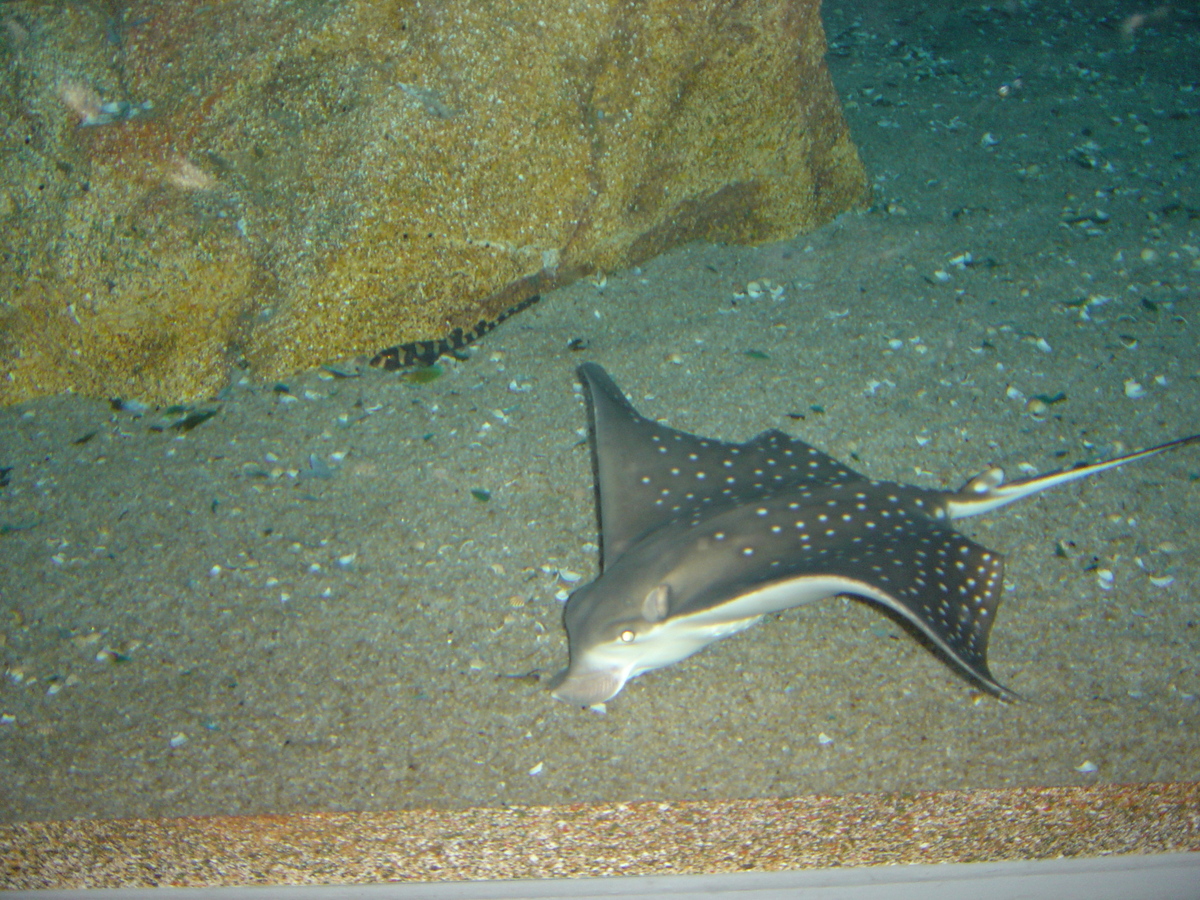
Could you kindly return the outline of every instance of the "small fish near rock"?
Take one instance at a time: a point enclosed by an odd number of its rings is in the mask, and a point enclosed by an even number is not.
[[[966,679],[1005,701],[1017,696],[994,679],[987,665],[988,638],[1002,594],[1002,556],[972,541],[951,527],[954,519],[985,513],[1047,489],[1169,450],[1200,442],[1200,433],[1105,461],[1005,483],[1003,470],[991,467],[956,490],[937,490],[868,479],[818,450],[775,429],[742,444],[727,443],[677,431],[640,415],[601,366],[587,362],[578,369],[588,399],[602,545],[602,574],[570,595],[564,613],[571,664],[550,683],[553,697],[585,708],[611,699],[635,676],[681,661],[711,643],[755,625],[764,615],[844,593],[883,605],[919,630]]]
[[[419,366],[433,366],[441,356],[456,356],[467,347],[514,315],[523,311],[540,301],[540,295],[534,294],[505,310],[492,320],[481,320],[469,329],[456,328],[441,339],[412,342],[389,347],[376,353],[370,361],[370,365],[390,371]]]

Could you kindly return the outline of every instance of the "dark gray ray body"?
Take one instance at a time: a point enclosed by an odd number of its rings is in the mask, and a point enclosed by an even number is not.
[[[589,401],[602,541],[602,575],[570,596],[564,615],[572,664],[555,683],[554,696],[583,706],[609,699],[633,676],[680,660],[712,642],[754,624],[762,615],[838,594],[853,594],[882,604],[919,629],[962,673],[996,695],[1011,696],[992,676],[987,665],[987,641],[1000,597],[1003,567],[1001,555],[976,544],[952,528],[949,520],[983,512],[1059,484],[1198,440],[1196,435],[1110,461],[1004,484],[1001,470],[989,469],[954,492],[870,480],[801,441],[771,430],[743,444],[722,443],[674,430],[640,416],[601,367],[586,363],[579,370]]]

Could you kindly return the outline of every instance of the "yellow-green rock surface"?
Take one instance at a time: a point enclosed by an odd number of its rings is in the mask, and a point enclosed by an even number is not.
[[[693,238],[750,243],[789,238],[862,201],[866,183],[823,61],[825,43],[816,0],[532,0],[387,2],[45,3],[17,0],[0,8],[1,124],[0,403],[64,390],[161,402],[211,395],[241,369],[271,379],[320,362],[430,337],[489,318],[527,296],[588,273],[627,266]]]

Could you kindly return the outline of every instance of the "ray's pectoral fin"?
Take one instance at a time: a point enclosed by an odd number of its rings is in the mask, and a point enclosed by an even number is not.
[[[881,604],[925,637],[948,662],[989,693],[1006,700],[1017,699],[1017,694],[994,680],[987,659],[989,637],[1001,599],[1003,580],[1003,556],[934,521],[914,518],[906,522],[904,538],[822,560],[822,568],[862,582],[862,587],[847,590]]]
[[[705,438],[670,428],[639,414],[604,369],[590,362],[577,369],[588,402],[602,549],[602,568],[606,568],[642,537],[676,518],[683,509],[711,508],[737,500],[747,502],[790,488],[809,488],[866,479],[819,450],[778,430],[767,430],[748,442],[737,444]],[[672,478],[685,468],[690,476],[683,479]]]
[[[909,538],[919,544],[915,558],[899,560],[883,551],[877,551],[878,565],[886,571],[889,559],[895,572],[884,586],[882,603],[914,626],[953,664],[987,692],[1005,700],[1017,700],[1017,694],[995,680],[988,666],[988,645],[1004,585],[1004,557],[935,522],[918,520],[912,523]]]

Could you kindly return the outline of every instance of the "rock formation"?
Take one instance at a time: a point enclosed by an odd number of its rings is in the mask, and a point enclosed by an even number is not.
[[[63,390],[160,402],[211,395],[239,369],[269,379],[321,362],[446,333],[496,315],[528,296],[593,271],[622,268],[693,239],[754,243],[787,238],[819,225],[864,198],[864,176],[823,61],[825,46],[817,0],[494,0],[408,0],[287,4],[177,0],[53,4],[14,0],[0,10],[1,167],[0,403]]]

